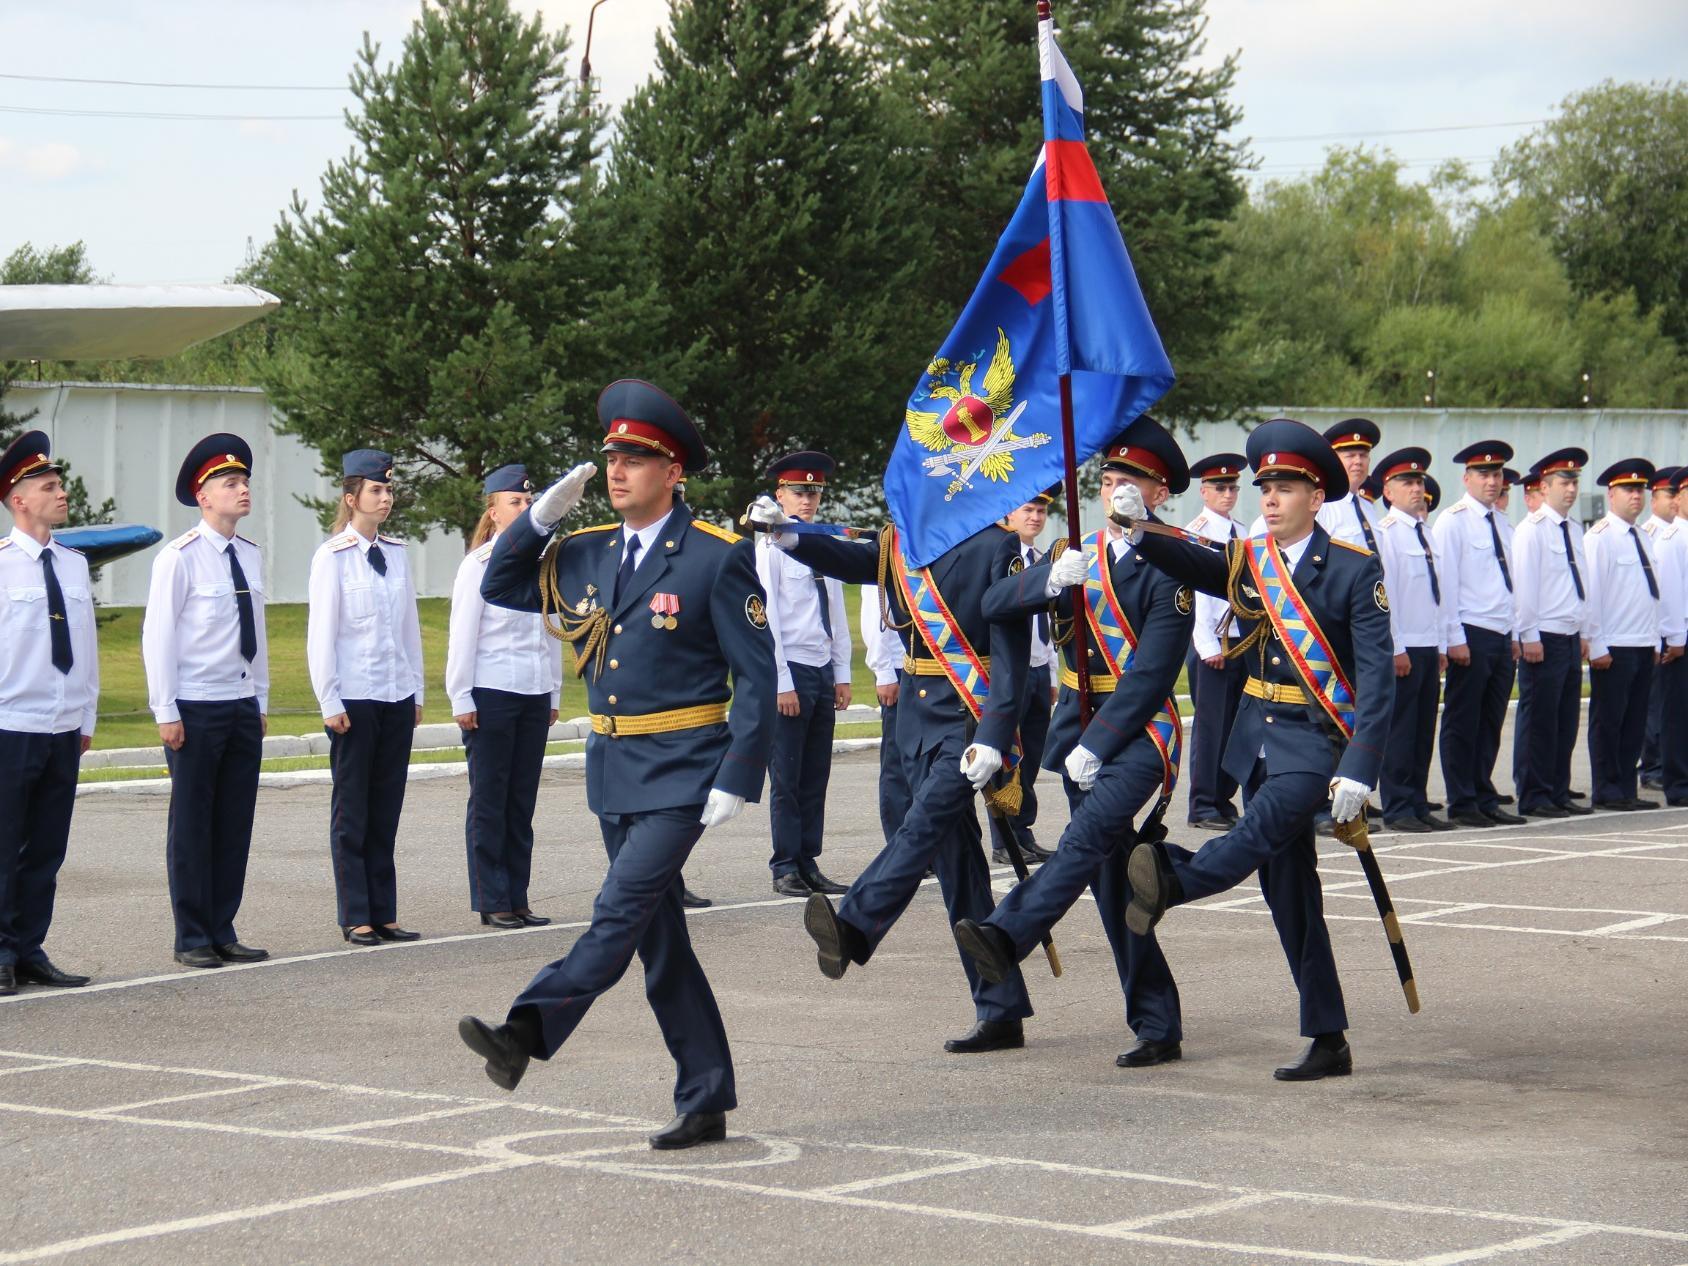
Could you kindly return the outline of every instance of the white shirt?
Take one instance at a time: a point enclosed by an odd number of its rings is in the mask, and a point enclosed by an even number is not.
[[[1199,592],[1195,596],[1193,642],[1198,657],[1207,660],[1222,653],[1221,635],[1229,636],[1236,631],[1229,601]],[[1216,542],[1224,542],[1242,537],[1241,527],[1229,517],[1211,509],[1206,509],[1186,526],[1186,530]]]
[[[1370,502],[1350,492],[1343,497],[1333,500],[1327,499],[1315,517],[1331,537],[1370,551],[1371,547],[1361,526],[1360,516],[1364,516],[1366,523],[1371,527],[1374,540],[1381,517],[1376,507]]]
[[[884,627],[878,586],[862,584],[860,591],[859,625],[864,646],[866,664],[874,674],[877,687],[899,683],[901,667],[906,653],[903,637],[894,630]]]
[[[1661,605],[1665,640],[1673,645],[1682,639],[1678,635],[1688,633],[1688,524],[1679,519],[1662,525],[1656,534],[1654,550],[1661,596]]]
[[[1526,517],[1516,530],[1512,541],[1517,621],[1517,641],[1535,643],[1542,633],[1588,637],[1593,633],[1587,597],[1590,571],[1580,524],[1569,521],[1545,504]],[[1565,540],[1568,527],[1572,553],[1567,558]],[[1575,580],[1581,580],[1585,597],[1579,598]],[[1575,578],[1570,567],[1573,559],[1576,567]]]
[[[1644,553],[1658,585],[1659,568],[1654,557],[1651,538],[1609,511],[1584,537],[1589,566],[1588,597],[1594,631],[1590,638],[1590,658],[1605,656],[1612,647],[1658,647],[1662,638],[1674,645],[1684,644],[1681,626],[1666,617],[1662,601],[1651,596],[1637,544]],[[1661,599],[1665,589],[1659,585]]]
[[[768,628],[773,637],[779,692],[795,689],[790,664],[821,668],[832,665],[834,684],[850,683],[852,646],[841,581],[819,576],[827,596],[830,635],[822,624],[817,573],[777,547],[763,533],[756,551],[757,571],[767,596]]]
[[[1466,644],[1464,630],[1455,626],[1469,624],[1500,634],[1511,635],[1514,624],[1514,593],[1507,583],[1496,555],[1495,541],[1501,534],[1500,523],[1504,516],[1487,508],[1468,493],[1438,514],[1432,528],[1433,547],[1449,612],[1448,646],[1455,647]],[[1500,557],[1505,558],[1504,537]],[[1505,560],[1510,574],[1511,559]]]
[[[477,687],[524,695],[550,694],[552,708],[559,708],[562,679],[562,642],[545,632],[543,616],[535,612],[517,611],[484,602],[480,588],[495,541],[491,540],[465,556],[456,575],[452,593],[445,678],[445,687],[454,717],[478,710],[471,690]]]
[[[260,714],[268,714],[269,683],[263,571],[259,547],[242,537],[225,538],[204,521],[170,543],[154,558],[142,633],[142,654],[148,683],[149,705],[159,725],[180,721],[177,702],[230,701],[255,697]],[[250,664],[240,654],[240,623],[230,560],[225,552],[232,549],[248,584],[256,632],[256,653]]]
[[[0,540],[0,730],[42,734],[59,734],[74,730],[91,737],[95,730],[99,677],[93,603],[87,561],[79,552],[51,541],[45,546],[17,527]],[[52,663],[46,586],[42,555],[50,549],[56,578],[63,594],[72,654],[71,671],[62,674]]]
[[[1049,668],[1052,683],[1058,682],[1056,658],[1050,637],[1039,633],[1040,615],[1042,624],[1047,628],[1048,623],[1047,616],[1042,612],[1034,614],[1031,619],[1031,642],[1029,666],[1035,669]],[[1021,559],[1028,567],[1047,561],[1048,551],[1024,544],[1023,540],[1020,546]]]
[[[1646,520],[1638,525],[1640,530],[1644,532],[1656,542],[1661,529],[1667,525],[1667,521],[1656,515],[1650,514]]]
[[[397,702],[413,697],[416,707],[423,706],[423,661],[416,596],[403,543],[383,535],[378,538],[387,573],[379,574],[368,560],[374,544],[350,527],[320,545],[312,558],[308,587],[307,659],[312,683],[325,719],[345,713],[345,699]]]
[[[1427,555],[1428,529],[1422,545],[1417,530],[1423,527],[1415,516],[1400,508],[1391,508],[1374,530],[1379,557],[1385,572],[1394,655],[1405,654],[1409,648],[1433,648],[1445,653],[1447,642],[1444,606],[1437,598],[1448,596],[1440,564],[1432,546]],[[1436,565],[1437,590],[1433,590],[1430,579],[1430,566]]]
[[[671,507],[670,511],[654,522],[636,531],[623,522],[621,531],[623,536],[623,550],[618,562],[618,568],[625,560],[632,541],[635,537],[639,540],[639,551],[635,569],[635,573],[651,555],[654,546],[660,538],[673,512]]]

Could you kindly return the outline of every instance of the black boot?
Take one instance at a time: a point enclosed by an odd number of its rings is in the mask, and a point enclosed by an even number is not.
[[[494,1027],[473,1016],[464,1016],[459,1023],[457,1032],[470,1049],[484,1058],[487,1077],[504,1090],[513,1091],[522,1079],[536,1045],[537,1032],[535,1023],[525,1016]]]
[[[1015,947],[1006,933],[992,925],[964,918],[954,925],[954,934],[958,945],[962,951],[972,958],[981,977],[991,984],[998,984],[1013,972],[1017,961],[1014,951]]]
[[[1022,1021],[1017,1019],[1005,1021],[978,1020],[967,1034],[960,1038],[947,1040],[944,1044],[944,1050],[949,1053],[979,1053],[1023,1047],[1024,1041]]]
[[[1274,1069],[1273,1077],[1281,1081],[1310,1081],[1332,1076],[1346,1076],[1352,1072],[1352,1060],[1350,1048],[1343,1033],[1339,1031],[1315,1036],[1301,1057],[1293,1063]]]

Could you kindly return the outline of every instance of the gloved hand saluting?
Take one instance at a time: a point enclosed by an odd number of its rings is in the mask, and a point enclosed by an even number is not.
[[[960,769],[976,791],[982,789],[1001,768],[1003,763],[1002,753],[994,748],[975,743],[965,750],[960,760]]]
[[[576,466],[536,498],[529,512],[532,525],[541,532],[549,532],[578,506],[587,485],[598,469],[594,463],[588,462]]]
[[[1340,776],[1332,779],[1330,786],[1332,801],[1332,818],[1339,823],[1349,823],[1361,813],[1371,790],[1363,783]]]
[[[1053,598],[1064,588],[1084,583],[1088,574],[1092,555],[1088,555],[1081,549],[1067,549],[1051,564],[1047,588],[1048,596]]]

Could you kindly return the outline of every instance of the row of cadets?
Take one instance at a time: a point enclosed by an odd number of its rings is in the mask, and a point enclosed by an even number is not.
[[[1245,789],[1245,811],[1235,827],[1194,851],[1145,841],[1131,850],[1126,873],[1132,894],[1126,924],[1140,934],[1153,928],[1169,907],[1228,890],[1257,871],[1300,996],[1301,1033],[1312,1041],[1298,1059],[1273,1071],[1279,1080],[1311,1080],[1352,1071],[1345,1010],[1322,908],[1313,819],[1326,804],[1338,824],[1358,817],[1379,777],[1394,700],[1388,597],[1377,555],[1334,538],[1315,520],[1328,492],[1348,487],[1348,472],[1327,440],[1298,421],[1276,418],[1250,433],[1245,451],[1261,488],[1266,533],[1216,553],[1207,546],[1140,532],[1147,511],[1140,490],[1128,483],[1112,493],[1112,513],[1136,524],[1130,539],[1149,562],[1185,584],[1229,600],[1238,616],[1250,675],[1225,754],[1226,769]],[[1316,660],[1286,653],[1280,629],[1316,625],[1325,636]],[[1237,551],[1244,551],[1243,572],[1230,576]]]
[[[1650,514],[1639,527],[1652,538],[1656,554],[1660,553],[1661,532],[1677,519],[1676,492],[1678,477],[1685,468],[1678,466],[1661,466],[1656,470],[1651,489]],[[1640,782],[1644,789],[1663,790],[1663,760],[1660,742],[1663,715],[1664,691],[1655,691],[1650,694],[1640,769]]]
[[[486,603],[480,591],[497,536],[533,504],[532,486],[524,465],[511,463],[494,469],[483,481],[484,509],[453,583],[444,685],[454,718],[462,733],[468,767],[469,793],[465,830],[470,906],[485,926],[509,929],[549,924],[549,918],[534,913],[529,904],[536,805],[548,734],[559,715],[562,679],[561,641],[548,635],[541,614]]]
[[[897,744],[901,668],[905,652],[904,642],[896,630],[887,626],[879,587],[875,584],[862,584],[860,588],[859,624],[867,667],[873,673],[880,718],[879,774],[877,796],[883,839],[888,844],[895,835],[907,813],[911,797],[903,759]]]
[[[838,896],[848,891],[819,870],[837,712],[850,705],[852,648],[842,584],[800,564],[786,552],[773,547],[763,535],[756,551],[757,572],[767,596],[767,623],[774,642],[778,687],[773,752],[769,767],[772,888],[779,895],[805,898],[814,891]],[[773,461],[763,475],[774,482],[774,497],[789,515],[804,522],[813,522],[835,463],[826,453],[802,450]]]
[[[167,866],[175,929],[174,958],[186,966],[207,969],[268,958],[267,951],[240,943],[233,924],[243,897],[267,717],[269,682],[263,570],[259,546],[236,533],[237,524],[252,511],[253,452],[240,436],[218,432],[193,445],[179,469],[175,491],[179,503],[201,510],[201,523],[169,543],[154,558],[141,636],[150,707],[157,723],[171,782],[167,832]]]
[[[1187,763],[1189,789],[1187,823],[1207,830],[1224,831],[1235,825],[1238,815],[1233,800],[1239,785],[1224,771],[1222,756],[1231,731],[1247,672],[1241,659],[1227,655],[1236,626],[1228,600],[1199,592],[1195,598],[1192,646],[1186,666],[1194,720]],[[1203,457],[1189,466],[1190,479],[1198,480],[1204,509],[1185,529],[1222,545],[1241,538],[1241,527],[1232,515],[1238,498],[1240,476],[1248,462],[1243,454],[1225,452]]]
[[[1061,691],[1044,763],[1062,776],[1072,816],[1050,860],[1027,880],[1015,886],[987,918],[963,918],[953,926],[957,942],[987,980],[1005,980],[1088,888],[1093,892],[1122,987],[1126,1022],[1138,1041],[1115,1060],[1119,1067],[1147,1067],[1181,1058],[1181,1001],[1170,969],[1152,931],[1142,936],[1126,927],[1124,916],[1130,896],[1125,859],[1140,830],[1158,826],[1179,767],[1178,717],[1172,695],[1190,638],[1194,604],[1191,590],[1152,566],[1123,538],[1100,531],[1079,550],[1067,550],[996,582],[986,596],[986,611],[992,618],[1054,618],[1064,650]],[[1143,414],[1106,448],[1100,484],[1105,508],[1117,487],[1132,485],[1150,511],[1189,486],[1190,474],[1176,440],[1152,418]],[[1084,619],[1093,716],[1081,719],[1072,623]],[[1091,592],[1105,599],[1108,614],[1106,627],[1090,613]],[[1115,612],[1126,627],[1114,629]]]
[[[1650,461],[1633,457],[1609,466],[1596,482],[1607,489],[1609,512],[1589,529],[1585,542],[1589,571],[1588,596],[1594,632],[1590,638],[1591,689],[1588,746],[1593,774],[1592,803],[1597,807],[1626,810],[1660,807],[1657,802],[1639,798],[1637,782],[1647,707],[1656,665],[1673,663],[1683,655],[1685,635],[1679,576],[1661,576],[1653,551],[1653,538],[1635,526],[1657,472]]]
[[[792,520],[770,496],[752,504],[749,518],[771,531],[774,544],[806,567],[849,583],[878,584],[888,599],[889,623],[906,638],[899,697],[897,742],[911,789],[911,805],[895,835],[851,886],[836,908],[823,892],[810,895],[804,912],[804,927],[817,945],[817,965],[827,978],[840,979],[852,963],[864,966],[911,902],[929,868],[935,870],[951,927],[963,918],[982,919],[995,906],[973,798],[1004,769],[1005,754],[1012,751],[1029,675],[1029,621],[1019,617],[1004,623],[989,619],[983,603],[991,583],[1023,568],[1019,539],[997,521],[975,533],[911,575],[896,537],[882,543],[781,530]],[[973,1053],[1023,1046],[1023,1021],[1033,1010],[1018,968],[999,981],[987,981],[966,953],[961,960],[974,1005],[975,1023],[967,1034],[943,1044],[950,1053]],[[981,668],[978,693],[964,699],[940,662],[938,647],[967,644]],[[933,611],[911,611],[904,590],[909,586],[928,586],[937,596]]]
[[[993,831],[991,860],[1000,866],[1012,863],[1003,845],[1011,842],[1027,865],[1039,865],[1053,855],[1038,845],[1032,830],[1037,818],[1036,776],[1041,766],[1050,725],[1051,714],[1058,695],[1058,671],[1047,613],[1034,617],[1031,630],[1030,673],[1020,725],[1022,756],[1020,779],[1022,800],[1020,812],[1002,820],[997,828],[1005,838],[998,838]],[[1057,483],[1009,513],[1004,524],[1019,537],[1021,560],[1027,568],[1046,560],[1048,551],[1038,549],[1037,541],[1047,524],[1049,510],[1062,489]],[[1040,679],[1047,675],[1048,689],[1040,689]]]
[[[77,551],[53,541],[50,530],[68,521],[68,501],[60,465],[52,458],[49,437],[39,430],[22,433],[0,456],[0,500],[11,514],[13,529],[0,540],[0,767],[6,771],[7,808],[0,826],[0,997],[15,994],[21,983],[65,988],[86,985],[91,978],[62,971],[51,962],[42,946],[51,925],[58,874],[66,855],[81,756],[88,750],[95,729],[99,675],[92,592],[86,559]]]
[[[403,542],[379,532],[394,507],[391,454],[363,448],[346,453],[342,460],[342,488],[333,532],[312,556],[308,585],[307,663],[329,739],[332,777],[330,848],[337,898],[337,921],[347,942],[364,946],[419,938],[397,923],[396,837],[406,789],[412,741],[423,708],[423,662],[416,594]]]

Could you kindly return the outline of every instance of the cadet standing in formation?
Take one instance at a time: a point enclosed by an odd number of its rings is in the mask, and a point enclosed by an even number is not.
[[[994,821],[992,863],[1006,866],[1012,863],[1002,845],[1010,840],[1028,865],[1040,864],[1053,854],[1037,844],[1033,831],[1037,816],[1036,778],[1043,761],[1057,689],[1054,650],[1047,612],[1039,611],[1032,619],[1029,665],[1030,672],[1019,729],[1022,752],[1020,779],[1022,801],[1019,813]],[[1011,512],[1004,524],[1019,537],[1022,563],[1029,568],[1045,561],[1047,554],[1035,544],[1047,524],[1048,511],[1061,490],[1057,484]]]
[[[1656,558],[1660,553],[1661,531],[1671,525],[1676,517],[1675,479],[1683,468],[1678,466],[1657,467],[1651,487],[1651,502],[1649,516],[1639,527],[1651,537]],[[1654,791],[1663,789],[1663,758],[1660,743],[1665,693],[1663,689],[1650,692],[1640,767],[1640,786]],[[1666,674],[1661,666],[1661,681]]]
[[[1348,490],[1345,494],[1328,499],[1318,514],[1318,521],[1333,538],[1376,552],[1376,528],[1381,516],[1373,501],[1361,495],[1360,491],[1370,475],[1372,451],[1382,437],[1376,423],[1364,418],[1352,418],[1325,430],[1324,436],[1338,456],[1347,474]]]
[[[849,706],[851,686],[851,642],[842,585],[800,564],[762,539],[756,552],[758,576],[766,593],[768,626],[774,645],[778,683],[776,728],[769,769],[772,888],[777,895],[807,897],[812,891],[838,895],[848,890],[821,873],[817,862],[823,848],[825,815],[837,711]],[[807,523],[815,517],[835,461],[824,453],[803,450],[772,462],[763,475],[775,483],[775,497],[788,514]]]
[[[51,458],[49,437],[39,430],[23,433],[0,456],[0,501],[10,513],[14,527],[0,542],[0,767],[7,771],[8,800],[0,829],[0,997],[15,994],[20,983],[59,987],[83,987],[91,978],[62,971],[51,962],[43,947],[53,914],[57,875],[65,858],[81,759],[95,730],[99,677],[93,603],[87,561],[79,552],[54,542],[50,531],[68,520],[68,502],[60,465]]]
[[[1225,831],[1235,825],[1238,815],[1233,800],[1239,785],[1223,769],[1223,755],[1236,714],[1247,673],[1242,659],[1226,655],[1236,628],[1229,602],[1205,593],[1196,594],[1189,685],[1194,716],[1188,761],[1188,823],[1206,830]],[[1232,516],[1238,498],[1240,477],[1247,464],[1245,455],[1227,452],[1206,456],[1189,466],[1190,478],[1198,480],[1205,509],[1185,529],[1222,545],[1241,538],[1240,526]]]
[[[879,588],[873,584],[860,585],[860,604],[859,623],[866,666],[874,674],[880,715],[878,805],[883,837],[887,844],[893,838],[906,815],[911,797],[903,759],[897,744],[898,714],[904,644],[898,632],[884,625]]]
[[[466,1016],[458,1030],[496,1084],[514,1090],[532,1058],[549,1059],[563,1045],[595,1000],[622,978],[636,951],[644,967],[646,994],[677,1068],[674,1121],[649,1138],[652,1148],[684,1148],[725,1138],[725,1113],[737,1105],[732,1060],[718,1007],[691,944],[681,901],[681,867],[705,829],[723,824],[760,796],[773,728],[776,670],[752,543],[697,519],[673,491],[685,473],[704,469],[709,453],[682,406],[648,382],[628,379],[610,384],[599,397],[609,500],[619,520],[553,537],[559,522],[577,506],[596,467],[577,465],[497,537],[482,586],[487,601],[557,618],[586,683],[593,730],[586,751],[587,805],[598,818],[610,862],[588,926],[563,958],[541,969],[497,1026]]]
[[[204,438],[189,451],[177,475],[176,496],[180,504],[201,509],[202,523],[170,542],[154,559],[141,638],[150,705],[157,723],[172,784],[167,831],[167,859],[177,962],[200,969],[268,958],[268,951],[240,944],[233,924],[243,896],[267,717],[269,682],[262,560],[257,546],[235,532],[239,521],[251,512],[252,451],[241,437],[221,432]]]
[[[547,925],[551,919],[533,913],[528,900],[534,840],[533,823],[548,733],[560,714],[561,643],[547,634],[540,614],[487,604],[480,591],[497,535],[528,509],[534,499],[525,466],[513,464],[496,468],[483,482],[484,509],[453,583],[445,684],[454,719],[462,731],[468,768],[469,796],[465,828],[470,904],[483,925],[506,929]]]

